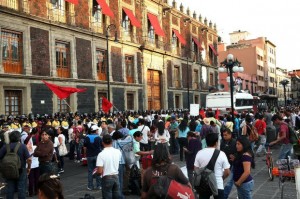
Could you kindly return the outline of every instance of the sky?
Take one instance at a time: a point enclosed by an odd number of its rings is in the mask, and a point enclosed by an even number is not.
[[[230,43],[229,37],[229,33],[239,30],[244,31],[248,31],[250,34],[249,39],[260,37],[265,37],[274,44],[276,45],[276,56],[277,62],[276,67],[285,68],[289,70],[300,69],[300,58],[297,45],[299,45],[298,39],[300,39],[299,31],[300,29],[300,2],[297,0],[248,0],[250,1],[240,0],[176,0],[178,11],[181,2],[184,7],[184,13],[189,6],[191,15],[196,11],[198,17],[200,13],[204,21],[205,16],[209,22],[210,21],[217,24],[218,35],[221,36],[223,41],[228,44]],[[173,0],[169,0],[170,5]]]

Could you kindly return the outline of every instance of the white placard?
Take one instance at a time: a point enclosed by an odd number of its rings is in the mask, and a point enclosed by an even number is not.
[[[199,114],[199,104],[190,104],[190,115],[193,116],[198,116]]]
[[[41,100],[41,104],[45,104],[45,100]]]

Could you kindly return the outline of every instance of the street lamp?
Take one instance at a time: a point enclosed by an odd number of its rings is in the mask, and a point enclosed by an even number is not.
[[[110,31],[112,27],[113,28],[115,32],[115,37],[114,41],[117,42],[118,42],[117,36],[117,32],[116,27],[114,24],[111,24],[107,26],[106,31],[106,42],[107,50],[106,54],[107,68],[106,74],[107,76],[107,87],[108,97],[107,95],[109,102],[110,100],[110,81],[109,74],[110,76],[109,69],[109,44],[108,46],[109,42],[109,29]]]
[[[233,94],[233,82],[234,84],[233,77],[233,73],[238,72],[243,72],[244,70],[245,69],[241,66],[241,62],[240,62],[236,59],[233,58],[235,57],[231,54],[228,54],[226,59],[224,61],[220,63],[221,65],[218,70],[219,70],[220,73],[225,72],[227,72],[230,78],[230,87],[231,105],[231,109],[232,119],[234,122],[234,111]]]
[[[290,82],[286,79],[283,80],[279,82],[283,87],[284,89],[284,96],[285,106],[287,106],[286,90],[287,83],[288,85],[289,83]]]

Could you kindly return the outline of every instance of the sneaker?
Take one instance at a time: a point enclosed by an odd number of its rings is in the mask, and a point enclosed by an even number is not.
[[[60,173],[64,173],[64,171],[65,170],[61,169],[57,172],[60,174]]]
[[[100,186],[95,189],[99,190],[102,190],[102,187]]]
[[[87,187],[87,190],[92,191],[93,189],[89,187]]]

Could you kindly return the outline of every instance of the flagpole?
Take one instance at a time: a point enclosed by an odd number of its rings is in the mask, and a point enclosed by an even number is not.
[[[70,112],[72,112],[72,109],[65,99],[63,99],[69,108],[70,108]]]
[[[119,112],[118,108],[117,107],[113,105],[114,108]]]

